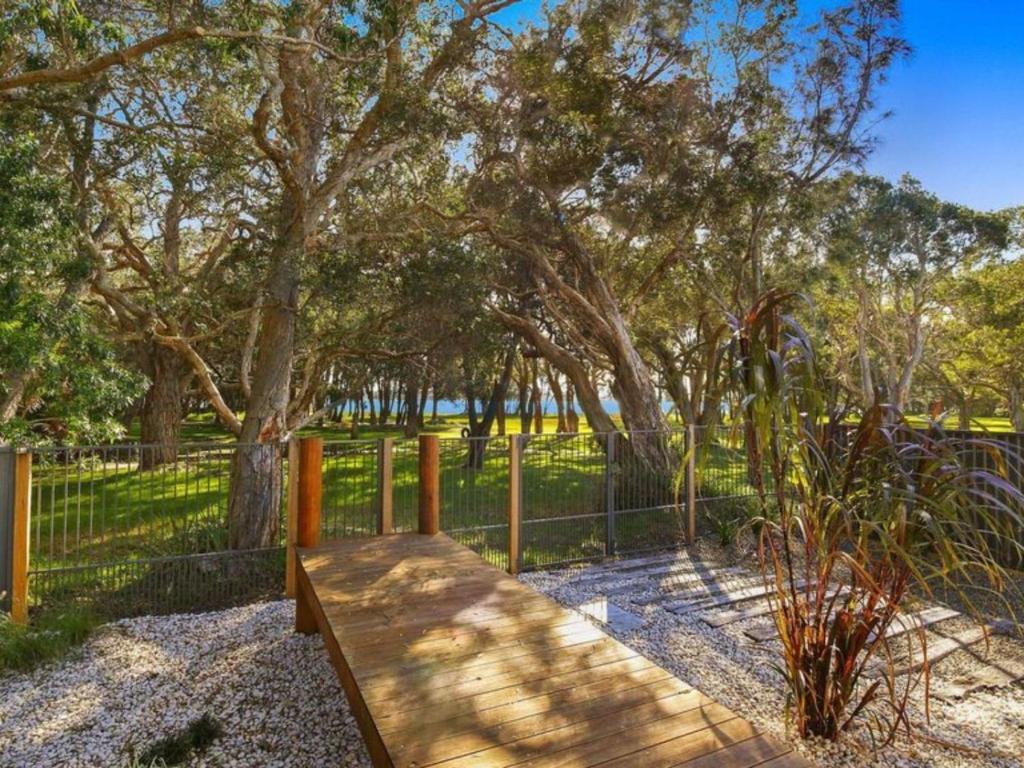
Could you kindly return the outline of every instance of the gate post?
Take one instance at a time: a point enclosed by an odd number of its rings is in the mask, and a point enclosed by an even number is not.
[[[323,440],[317,436],[298,440],[298,456],[296,518],[296,546],[304,548],[317,547],[320,542],[322,495],[322,474]],[[296,613],[295,627],[297,632],[308,634],[318,631],[311,603],[314,598],[307,593],[306,582],[298,578],[301,566],[296,555],[295,559]]]
[[[508,520],[508,572],[513,575],[520,572],[522,560],[521,540],[522,522],[521,514],[522,500],[522,442],[519,435],[509,435]]]
[[[437,435],[420,435],[419,440],[419,507],[418,532],[424,535],[433,535],[439,533],[439,512],[440,504],[439,481],[439,441]]]
[[[26,450],[17,452],[15,459],[13,516],[12,524],[11,589],[11,618],[15,623],[25,625],[28,620],[28,583],[30,536],[32,452]]]

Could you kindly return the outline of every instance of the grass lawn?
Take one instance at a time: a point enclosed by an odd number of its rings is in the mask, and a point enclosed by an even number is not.
[[[182,449],[176,464],[139,472],[136,449],[117,449],[101,453],[40,452],[34,469],[31,556],[34,595],[41,602],[49,595],[69,597],[115,590],[130,598],[133,585],[140,585],[145,600],[173,594],[185,581],[205,578],[203,569],[180,563],[181,556],[225,552],[227,541],[227,507],[231,444]],[[603,555],[608,532],[604,449],[591,436],[534,435],[526,446],[523,459],[523,566],[530,567]],[[487,440],[483,468],[469,469],[467,441],[445,436],[441,442],[441,527],[500,567],[507,567],[508,440]],[[325,538],[373,534],[377,527],[377,443],[372,440],[331,440],[324,446],[322,527]],[[619,462],[614,479],[616,510],[614,536],[620,552],[668,545],[680,538],[683,530],[677,507],[674,476],[656,476],[635,462]],[[395,443],[393,493],[397,530],[414,530],[417,518],[418,488],[417,441],[397,439]],[[702,474],[714,494],[748,493],[741,454],[718,445]],[[240,578],[209,564],[207,571],[229,581]],[[282,499],[286,493],[287,473],[282,465]],[[681,457],[681,443],[670,449]]]

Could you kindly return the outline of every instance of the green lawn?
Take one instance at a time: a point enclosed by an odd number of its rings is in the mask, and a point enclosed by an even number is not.
[[[137,470],[138,453],[125,449],[101,454],[40,452],[34,469],[31,561],[36,602],[50,595],[100,594],[109,589],[127,590],[141,582],[148,597],[174,592],[184,580],[204,579],[204,571],[172,560],[181,556],[224,552],[227,538],[226,522],[231,445],[183,449],[176,464],[148,471]],[[588,435],[571,437],[549,434],[533,437],[525,447],[523,462],[523,566],[530,567],[603,555],[607,536],[605,456],[598,442]],[[469,469],[467,441],[446,437],[441,440],[441,527],[498,565],[507,568],[508,440],[488,440],[482,469]],[[377,524],[377,443],[372,440],[326,442],[323,469],[323,533],[326,538],[373,534]],[[615,474],[616,514],[615,537],[620,550],[641,549],[673,542],[682,534],[673,476],[656,476],[636,462],[620,462]],[[418,493],[417,440],[395,441],[393,487],[396,527],[400,530],[415,529]],[[748,493],[740,453],[718,446],[701,474],[714,493]],[[221,572],[210,566],[221,580],[239,580],[235,572]],[[282,499],[288,475],[282,466]],[[681,443],[671,448],[680,457]]]

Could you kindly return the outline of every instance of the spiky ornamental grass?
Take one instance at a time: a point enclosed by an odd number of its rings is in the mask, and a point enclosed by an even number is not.
[[[834,740],[864,723],[876,747],[890,744],[900,731],[912,732],[908,711],[909,695],[922,680],[927,703],[929,669],[926,656],[920,674],[901,675],[893,660],[902,652],[925,653],[921,630],[890,639],[886,634],[903,612],[913,591],[927,596],[938,583],[957,593],[977,621],[982,620],[961,585],[981,583],[998,592],[1007,580],[999,553],[1022,550],[1014,535],[1023,528],[1024,494],[1008,480],[1006,447],[982,438],[955,438],[940,432],[914,429],[897,409],[879,402],[864,411],[855,426],[848,424],[849,410],[837,404],[837,389],[817,367],[812,344],[795,319],[784,312],[796,299],[795,295],[770,291],[743,317],[734,320],[737,372],[750,479],[757,491],[761,509],[759,552],[764,579],[771,585],[775,624],[783,647],[780,668],[787,684],[791,717],[799,734]],[[986,454],[988,470],[971,466],[967,457]]]

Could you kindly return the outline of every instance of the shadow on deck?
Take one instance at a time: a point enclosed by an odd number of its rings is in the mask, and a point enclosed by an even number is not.
[[[297,630],[321,632],[375,764],[403,768],[521,766],[603,766],[607,768],[677,766],[726,768],[806,766],[806,761],[735,714],[604,633],[577,613],[566,609],[485,562],[444,535],[403,534],[333,542],[297,551]]]

